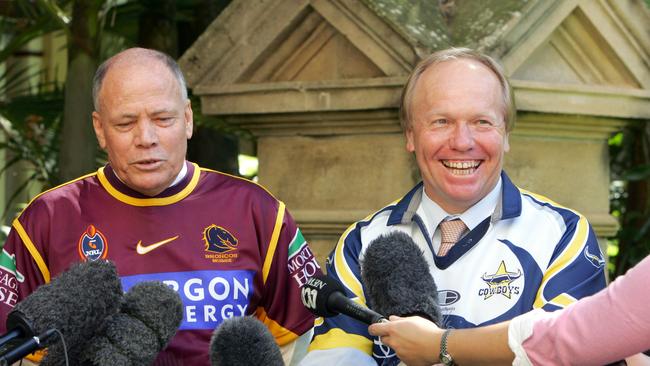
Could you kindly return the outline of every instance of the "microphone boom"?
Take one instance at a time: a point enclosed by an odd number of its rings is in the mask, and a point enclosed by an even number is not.
[[[357,303],[345,296],[343,288],[339,282],[332,278],[327,276],[322,275],[310,278],[301,290],[301,298],[304,306],[309,310],[316,315],[324,317],[331,317],[340,314],[344,314],[362,322],[367,324],[371,324],[386,321],[384,316],[362,305]]]

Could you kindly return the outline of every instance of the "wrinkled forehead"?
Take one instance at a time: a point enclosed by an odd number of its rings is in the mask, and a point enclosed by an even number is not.
[[[490,104],[498,103],[500,116],[505,118],[506,107],[503,88],[497,74],[487,66],[480,62],[472,59],[459,58],[437,62],[427,67],[420,75],[413,88],[411,103],[420,103],[445,98],[458,99],[459,101],[473,98],[473,103],[479,106],[482,102]],[[410,105],[411,111],[414,105]]]
[[[107,71],[99,91],[98,97],[100,104],[103,104],[107,98],[118,99],[126,98],[130,95],[138,95],[145,96],[149,94],[158,94],[163,93],[178,97],[179,101],[183,102],[183,95],[181,92],[179,83],[170,69],[159,60],[152,58],[147,59],[129,60],[116,60]]]

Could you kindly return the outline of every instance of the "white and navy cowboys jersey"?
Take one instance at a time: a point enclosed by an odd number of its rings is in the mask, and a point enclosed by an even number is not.
[[[493,214],[470,231],[443,257],[435,256],[431,239],[432,234],[423,221],[420,204],[423,193],[422,182],[401,199],[349,227],[328,259],[327,273],[344,283],[348,296],[358,302],[365,304],[367,300],[361,280],[359,260],[373,239],[392,231],[403,231],[410,235],[424,252],[437,285],[444,326],[448,328],[468,328],[504,321],[535,308],[554,310],[564,307],[580,298],[594,294],[606,286],[603,256],[599,248],[595,234],[584,216],[572,210],[560,206],[544,197],[518,189],[503,172],[501,198]],[[317,318],[314,337],[304,365],[319,364],[334,359],[340,364],[394,365],[400,363],[393,351],[368,334],[367,325],[343,315],[330,318]]]

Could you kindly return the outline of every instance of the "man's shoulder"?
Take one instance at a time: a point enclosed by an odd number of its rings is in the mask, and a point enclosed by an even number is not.
[[[585,217],[579,211],[565,206],[543,195],[521,189],[523,214],[536,216],[558,216],[562,218],[562,221],[568,221],[579,220]]]
[[[30,200],[19,216],[23,219],[26,217],[42,217],[41,215],[48,215],[62,207],[72,207],[78,205],[83,201],[92,196],[98,194],[104,190],[97,178],[97,173],[95,172],[77,178],[54,187],[43,191]]]
[[[202,184],[207,190],[222,194],[228,194],[243,193],[253,195],[261,199],[270,199],[277,202],[277,198],[264,186],[247,178],[234,175],[207,168],[200,167]]]
[[[97,173],[93,172],[61,184],[52,188],[45,190],[36,196],[31,200],[30,205],[39,202],[55,202],[61,200],[77,200],[84,189],[92,189],[94,188],[103,190],[103,189],[97,178]]]
[[[355,222],[348,227],[341,237],[340,243],[345,241],[350,242],[351,240],[357,242],[358,245],[362,245],[362,242],[366,242],[392,230],[390,222],[391,217],[397,208],[397,200],[368,215],[364,218]]]

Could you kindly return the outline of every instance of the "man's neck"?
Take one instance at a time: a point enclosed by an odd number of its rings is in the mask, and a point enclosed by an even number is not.
[[[474,204],[467,208],[457,210],[446,208],[430,198],[424,188],[422,206],[426,213],[426,215],[433,225],[437,225],[441,221],[447,217],[459,218],[471,229],[493,213],[501,197],[502,181],[500,178],[493,189],[484,197]]]
[[[179,172],[176,177],[169,186],[164,189],[166,189],[174,186],[184,179],[186,175],[188,170],[186,161],[183,161],[183,163]],[[139,191],[136,189],[131,187],[127,184],[124,181],[119,175],[117,171],[114,169],[112,170],[115,176],[121,183],[130,188],[136,191]],[[143,195],[145,193],[139,192]]]

